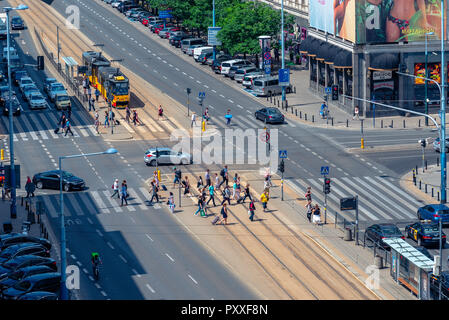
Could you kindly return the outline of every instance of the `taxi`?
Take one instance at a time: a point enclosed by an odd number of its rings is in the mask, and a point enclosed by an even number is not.
[[[405,232],[407,237],[417,241],[419,246],[429,246],[434,245],[439,246],[439,227],[438,223],[435,223],[429,220],[422,220],[413,224],[405,226]],[[446,235],[442,231],[442,244],[444,248],[446,240]]]

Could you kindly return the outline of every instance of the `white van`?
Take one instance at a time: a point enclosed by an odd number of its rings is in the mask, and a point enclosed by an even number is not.
[[[194,49],[193,54],[194,59],[198,62],[198,59],[200,55],[204,53],[213,52],[213,47],[205,46],[203,47],[199,47]]]
[[[235,59],[233,60],[223,61],[221,64],[221,74],[225,76],[229,76],[229,72],[231,67],[235,65],[240,65],[244,64],[244,60],[240,59]]]
[[[204,41],[200,38],[189,38],[181,41],[181,49],[183,53],[187,53],[187,49],[192,45],[203,45],[204,43]]]
[[[270,77],[266,77],[258,78],[253,80],[252,88],[253,92],[256,96],[269,96],[278,94],[282,93],[282,88],[279,84],[279,81],[278,76],[268,76]],[[290,85],[286,87],[286,93],[291,93],[292,89],[291,85]]]

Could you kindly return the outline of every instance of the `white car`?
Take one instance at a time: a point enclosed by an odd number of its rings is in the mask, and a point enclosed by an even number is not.
[[[31,109],[42,109],[47,108],[47,102],[43,96],[42,95],[42,94],[36,92],[32,92],[29,97],[29,100],[28,100]]]
[[[27,85],[34,84],[33,80],[29,77],[28,76],[20,78],[18,82],[20,90],[22,91],[24,86]]]

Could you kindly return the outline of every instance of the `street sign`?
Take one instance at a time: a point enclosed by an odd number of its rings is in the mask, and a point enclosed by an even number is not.
[[[340,201],[340,209],[341,211],[350,210],[355,210],[357,206],[356,199],[355,197],[350,197],[346,198],[341,198]]]
[[[199,92],[198,95],[199,98],[204,98],[206,94],[204,93],[206,92]]]
[[[221,27],[208,27],[208,45],[217,46],[223,45],[222,44],[222,43],[217,37],[218,32],[221,30]]]
[[[162,10],[160,11],[159,12],[159,18],[164,19],[172,18],[171,11],[172,10]]]
[[[271,65],[265,65],[264,68],[265,74],[270,74],[271,72]]]
[[[283,159],[287,158],[287,150],[279,150],[279,158]]]
[[[267,60],[271,60],[271,53],[268,51],[264,53],[264,59]]]
[[[329,173],[329,167],[327,166],[322,166],[321,169],[321,175],[328,175]]]
[[[325,87],[325,92],[326,94],[330,94],[332,89],[330,88],[332,87]]]
[[[260,140],[263,142],[268,143],[270,139],[270,135],[269,132],[264,132],[260,134]]]
[[[280,69],[279,72],[279,85],[282,86],[289,86],[290,83],[289,79],[289,75],[290,75],[289,69]]]

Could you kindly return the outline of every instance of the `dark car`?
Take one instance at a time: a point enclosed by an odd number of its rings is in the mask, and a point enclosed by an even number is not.
[[[21,112],[21,107],[20,103],[15,94],[12,94],[12,101],[10,102],[9,96],[9,92],[5,92],[0,98],[0,107],[4,116],[9,116],[9,111],[10,103],[12,103],[13,116],[20,116]]]
[[[42,245],[35,243],[21,243],[10,246],[0,252],[0,264],[20,256],[27,255],[33,255],[45,257],[50,257],[50,251]]]
[[[39,291],[46,291],[54,293],[59,293],[61,277],[61,274],[56,272],[52,272],[50,273],[46,273],[34,275],[25,278],[18,282],[13,286],[7,289],[2,292],[3,299],[10,300],[16,300],[23,295],[30,292]]]
[[[50,250],[52,245],[50,241],[44,238],[41,238],[23,234],[21,233],[17,233],[13,234],[10,234],[10,237],[0,238],[0,251],[1,251],[10,246],[21,243],[36,243],[41,245]]]
[[[20,70],[16,70],[12,75],[12,80],[14,84],[14,85],[18,86],[19,84],[19,80],[23,77],[27,77],[29,76],[27,72],[28,71]]]
[[[268,108],[263,108],[255,112],[255,115],[256,119],[261,120],[267,123],[284,123],[285,118],[283,114],[276,108],[272,107],[266,107]]]
[[[23,295],[18,298],[18,300],[58,300],[58,295],[54,293],[45,291],[36,291],[34,292],[30,292]]]
[[[55,260],[51,258],[43,257],[32,255],[24,255],[8,261],[0,265],[0,279],[1,279],[8,275],[17,270],[28,266],[39,265],[45,265],[51,268],[52,270],[57,271],[57,265]]]
[[[37,274],[46,273],[50,273],[54,271],[50,267],[43,265],[38,265],[36,266],[30,266],[19,269],[13,272],[6,277],[1,280],[0,281],[0,291],[3,291],[8,288],[14,285],[19,281],[29,276]]]
[[[34,175],[32,180],[38,189],[48,188],[51,189],[60,189],[60,179],[59,170],[54,170],[50,171],[44,172]],[[63,171],[62,178],[63,190],[67,192],[68,191],[78,189],[76,190],[80,190],[84,189],[85,185],[84,180],[66,171]]]
[[[221,72],[221,63],[225,61],[233,59],[232,58],[232,57],[228,55],[217,55],[215,60],[212,61],[211,68],[215,73],[220,74]]]
[[[182,40],[187,38],[191,36],[188,35],[176,35],[169,39],[169,43],[177,48],[179,48],[181,46],[181,42]]]
[[[430,221],[423,221],[417,222],[412,224],[405,227],[405,233],[407,237],[417,241],[418,246],[439,246],[439,225]],[[446,241],[446,235],[442,232],[442,244],[444,248]]]
[[[20,30],[24,29],[24,23],[20,16],[13,16],[11,20],[11,29],[14,30]]]
[[[205,52],[200,55],[199,54],[198,60],[201,64],[205,64],[207,63],[207,59],[213,56],[213,52]]]
[[[438,223],[440,218],[442,219],[442,224],[444,225],[449,224],[449,207],[443,204],[431,204],[422,207],[418,209],[417,213],[418,219],[430,220],[433,222]]]
[[[430,290],[433,295],[437,298],[438,296],[440,279],[441,279],[442,297],[443,300],[449,300],[449,271],[442,271],[440,276],[437,276],[432,274],[430,277]]]
[[[400,230],[396,225],[387,223],[380,224],[375,224],[368,227],[365,231],[365,238],[381,246],[386,249],[390,248],[382,239],[389,238],[400,238],[404,239],[405,238],[402,234]]]

